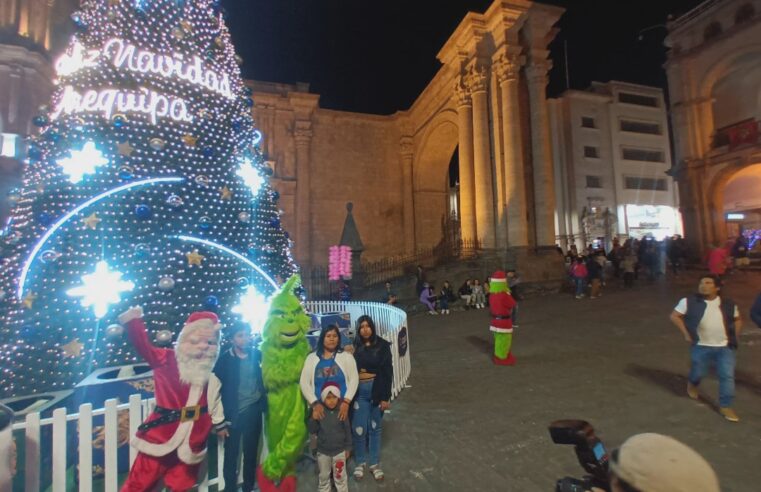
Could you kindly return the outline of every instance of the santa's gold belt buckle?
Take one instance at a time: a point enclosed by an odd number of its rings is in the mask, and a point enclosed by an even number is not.
[[[201,406],[199,405],[184,407],[181,409],[180,422],[192,421],[196,421],[200,418],[201,412]]]

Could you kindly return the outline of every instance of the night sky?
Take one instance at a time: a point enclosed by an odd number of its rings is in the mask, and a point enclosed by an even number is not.
[[[468,11],[485,12],[492,0],[385,0],[381,2],[369,2],[365,0],[221,0],[228,13],[227,22],[238,52],[244,59],[244,77],[258,80],[289,83],[308,82],[312,92],[321,95],[320,106],[326,108],[380,114],[389,114],[409,108],[440,67],[436,54]],[[566,89],[563,46],[567,45],[571,89],[585,89],[592,80],[605,81],[613,79],[658,86],[665,86],[665,74],[662,68],[666,51],[662,44],[666,32],[664,28],[656,28],[644,33],[644,40],[638,41],[638,31],[665,22],[669,14],[680,15],[699,4],[699,0],[552,0],[545,2],[565,7],[567,11],[558,24],[560,32],[551,47],[554,64],[550,79],[549,96],[558,95]]]

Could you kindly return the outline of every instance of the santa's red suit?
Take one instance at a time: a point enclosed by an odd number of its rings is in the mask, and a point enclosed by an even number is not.
[[[162,477],[166,487],[172,491],[183,491],[191,489],[196,483],[199,466],[206,454],[206,442],[213,425],[207,402],[207,385],[189,384],[181,382],[177,359],[173,349],[155,347],[149,340],[141,310],[133,308],[119,318],[136,350],[149,364],[154,374],[156,408],[143,423],[131,443],[139,452],[121,492],[152,490]],[[183,331],[199,324],[219,326],[215,313],[197,312],[189,316]],[[162,421],[157,425],[150,425],[155,421]]]

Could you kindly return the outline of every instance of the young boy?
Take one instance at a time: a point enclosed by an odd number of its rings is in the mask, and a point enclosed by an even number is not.
[[[338,405],[342,397],[338,384],[329,381],[322,386],[320,396],[325,408],[324,417],[320,420],[316,420],[310,417],[308,424],[309,433],[316,435],[317,460],[319,471],[319,479],[318,492],[331,492],[331,471],[337,492],[348,492],[348,486],[346,467],[346,463],[352,448],[352,440],[351,425],[349,419],[339,420],[339,412]]]
[[[232,347],[221,354],[214,368],[214,373],[221,382],[221,397],[225,420],[229,427],[217,433],[225,439],[224,446],[224,465],[223,474],[226,490],[237,490],[239,454],[241,450],[241,439],[243,444],[243,492],[250,492],[254,489],[263,413],[267,407],[261,370],[261,352],[253,345],[250,331],[248,325],[236,325],[230,335],[232,339]]]

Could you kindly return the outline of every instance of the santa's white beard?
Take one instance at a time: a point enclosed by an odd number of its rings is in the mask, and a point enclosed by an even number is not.
[[[185,384],[203,386],[208,382],[210,375],[216,361],[217,351],[207,353],[204,358],[197,358],[187,355],[176,349],[176,358],[178,365],[179,373],[181,382]]]

